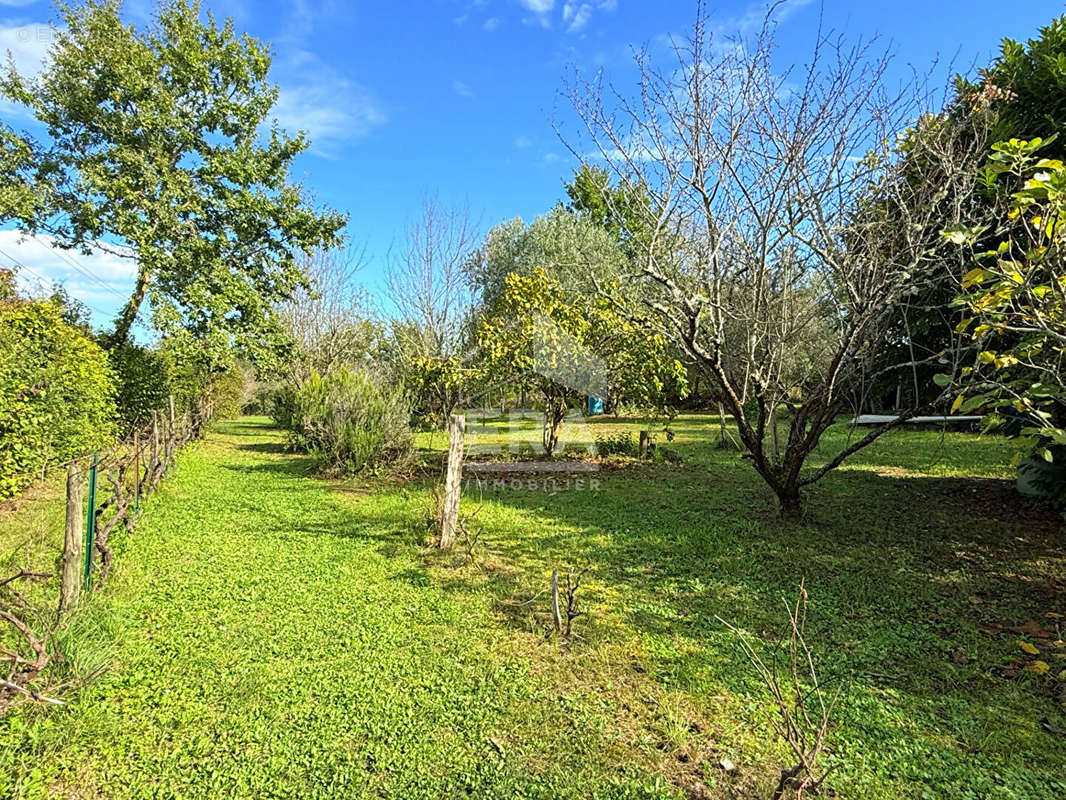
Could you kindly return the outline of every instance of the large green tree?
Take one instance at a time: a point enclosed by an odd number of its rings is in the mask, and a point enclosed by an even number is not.
[[[477,291],[482,308],[492,309],[506,289],[506,277],[512,273],[528,277],[540,268],[572,296],[595,294],[595,282],[616,279],[626,271],[625,258],[614,236],[600,225],[558,206],[527,224],[520,219],[503,222],[490,230],[481,246],[466,263],[467,277]]]
[[[1005,38],[999,54],[973,77],[957,77],[954,94],[940,114],[926,116],[899,141],[899,152],[905,166],[905,178],[913,183],[934,181],[946,188],[934,201],[943,223],[960,217],[984,231],[984,240],[974,243],[975,250],[993,250],[1000,244],[995,217],[1005,212],[1001,194],[988,184],[958,192],[950,191],[954,175],[966,167],[942,157],[947,142],[962,140],[970,142],[979,165],[994,152],[994,142],[1043,138],[1042,155],[1048,158],[1066,158],[1066,16],[1060,16],[1039,30],[1039,35],[1023,43]],[[902,407],[926,405],[942,393],[932,378],[943,371],[944,353],[975,344],[966,338],[960,341],[955,330],[964,313],[954,301],[968,267],[959,250],[945,242],[930,252],[921,271],[916,273],[889,330],[869,392],[875,407]],[[897,219],[900,231],[914,210],[892,206],[899,195],[889,186],[889,192],[873,191],[864,206]],[[1005,351],[1018,343],[1018,337],[1005,331],[992,349]]]
[[[111,345],[124,343],[145,300],[150,299],[156,326],[166,333],[181,330],[192,336],[203,351],[224,357],[235,345],[256,352],[280,337],[273,308],[307,283],[298,261],[299,253],[335,244],[345,220],[342,215],[314,208],[288,174],[294,158],[309,145],[304,135],[288,136],[271,119],[279,91],[268,79],[271,57],[267,46],[202,12],[199,2],[163,0],[152,24],[143,29],[122,23],[119,2],[88,0],[83,4],[58,6],[65,25],[57,35],[46,69],[36,78],[21,77],[12,66],[0,82],[0,96],[26,107],[47,132],[39,139],[5,130],[0,164],[12,188],[0,195],[0,218],[14,219],[26,231],[48,233],[65,249],[101,247],[137,261],[135,288],[116,319]]]
[[[1056,18],[1039,30],[1038,36],[1023,43],[1008,38],[1003,40],[999,55],[973,79],[958,78],[954,111],[964,110],[969,113],[988,113],[991,132],[989,142],[1005,141],[1012,138],[1041,137],[1047,142],[1044,153],[1049,158],[1066,156],[1066,126],[1066,14]],[[1049,142],[1050,137],[1057,135],[1057,141]]]

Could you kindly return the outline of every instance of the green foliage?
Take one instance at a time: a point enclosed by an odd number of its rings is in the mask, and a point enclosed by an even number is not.
[[[113,420],[116,414],[113,380],[105,352],[78,329],[63,321],[63,308],[51,301],[33,302],[12,299],[0,301],[0,499],[20,492],[45,466],[85,454],[108,443],[115,433]]]
[[[206,382],[205,394],[214,418],[224,420],[239,417],[250,397],[252,380],[244,366],[237,364],[228,369],[212,374]]]
[[[1066,207],[1066,167],[1061,160],[1041,158],[1039,152],[1047,142],[1038,138],[1027,141],[1014,139],[995,145],[983,178],[987,186],[998,190],[1005,202],[1001,242],[991,251],[975,250],[984,238],[983,228],[945,230],[947,240],[972,249],[973,261],[962,282],[963,293],[958,301],[967,314],[958,327],[980,348],[976,363],[962,372],[964,383],[952,410],[964,413],[1007,410],[1027,421],[1021,442],[1028,451],[1051,462],[1066,442],[1066,226],[1062,222]]]
[[[990,114],[992,142],[1006,141],[1013,138],[1041,136],[1045,138],[1066,134],[1066,16],[1059,16],[1039,30],[1039,36],[1024,43],[1004,38],[1000,53],[988,68],[981,70],[976,81],[958,79],[956,106],[970,113]],[[1052,148],[1050,154],[1057,157],[1066,156],[1066,138]]]
[[[161,351],[130,344],[115,347],[108,351],[109,360],[115,377],[118,412],[122,425],[128,429],[147,424],[151,417],[151,411],[167,409],[168,398],[173,388],[170,362]]]
[[[444,358],[416,357],[407,365],[404,376],[405,385],[415,416],[432,425],[443,425],[449,415],[464,396],[468,396],[479,376],[480,371],[467,365],[460,355]]]
[[[602,167],[582,164],[565,188],[570,201],[569,210],[582,220],[586,220],[607,232],[616,243],[627,260],[634,262],[641,258],[641,253],[646,253],[652,237],[650,204],[646,195],[628,183],[612,184],[607,170]]]
[[[412,453],[412,438],[409,423],[409,410],[399,390],[380,385],[364,372],[344,368],[325,376],[314,374],[296,390],[284,390],[279,394],[276,420],[290,428],[290,446],[295,450],[311,453],[325,470],[334,474],[354,474],[362,471],[402,466]]]
[[[499,224],[489,231],[482,246],[466,266],[471,283],[479,290],[483,309],[493,310],[505,290],[507,276],[513,273],[530,278],[538,268],[561,286],[571,297],[590,296],[595,293],[594,281],[615,281],[629,268],[616,239],[604,228],[561,207],[556,208],[527,225],[518,219]]]
[[[608,300],[594,296],[573,296],[543,270],[537,267],[529,277],[514,273],[506,276],[503,291],[491,313],[480,320],[476,338],[489,370],[499,381],[513,381],[541,392],[545,401],[544,447],[550,456],[558,440],[558,431],[568,406],[576,404],[585,394],[609,395],[647,407],[662,408],[668,393],[683,394],[686,375],[682,366],[668,355],[666,343],[661,337],[646,332],[618,313]]]
[[[1066,159],[1066,17],[1059,16],[1041,29],[1038,36],[1025,43],[1004,39],[999,55],[973,79],[957,77],[955,97],[940,114],[923,116],[900,142],[900,153],[907,158],[912,181],[926,180],[949,188],[961,165],[949,160],[940,164],[943,145],[953,138],[982,143],[983,148],[1002,141],[1043,139],[1045,156]],[[872,397],[882,396],[887,404],[894,403],[898,384],[908,406],[929,402],[940,393],[931,380],[940,369],[935,356],[953,346],[952,329],[961,317],[951,303],[958,293],[957,249],[946,246],[928,256],[929,275],[916,277],[906,297],[907,316],[900,315],[880,359],[881,368],[918,359],[921,363],[902,377],[898,370],[890,371],[872,389]],[[996,191],[987,191],[988,183],[971,198],[961,198],[947,189],[940,198],[944,220],[949,219],[956,203],[965,209],[970,219],[963,227],[982,231],[983,241],[974,243],[978,248],[993,249],[999,244],[994,217],[999,201]],[[995,149],[977,154],[980,162],[987,156],[995,156]],[[933,141],[934,147],[919,147],[921,140]],[[900,230],[906,225],[906,215],[900,215]],[[973,240],[955,239],[957,245]],[[1009,339],[999,346],[1009,348]]]
[[[344,217],[312,208],[289,178],[291,162],[308,144],[302,136],[292,138],[270,125],[278,90],[269,81],[269,47],[202,12],[198,2],[163,0],[152,26],[143,30],[121,22],[119,3],[90,0],[81,5],[59,4],[62,24],[57,27],[48,65],[39,76],[26,79],[12,70],[0,82],[0,97],[25,107],[48,132],[45,142],[5,133],[17,152],[0,166],[15,188],[0,195],[0,219],[12,218],[29,231],[50,233],[66,248],[86,247],[101,238],[131,254],[139,268],[133,294],[117,320],[112,343],[122,344],[146,296],[151,299],[155,325],[168,335],[182,329],[198,340],[205,355],[224,364],[235,346],[257,356],[282,341],[274,307],[308,282],[297,261],[298,252],[336,243]],[[26,200],[26,187],[32,187],[33,203]]]
[[[632,456],[639,456],[639,444],[630,431],[623,431],[615,433],[598,435],[595,438],[596,453],[601,456],[617,455]]]
[[[16,289],[14,272],[8,269],[0,269],[0,301],[9,301],[15,299],[17,295]]]
[[[292,384],[283,384],[271,390],[266,404],[268,414],[280,428],[292,431],[296,426],[297,418],[297,387]]]

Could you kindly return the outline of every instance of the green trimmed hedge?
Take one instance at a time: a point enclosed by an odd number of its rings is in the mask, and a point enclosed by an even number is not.
[[[27,486],[45,468],[110,444],[115,435],[116,402],[114,380],[106,352],[79,328],[64,321],[62,306],[55,301],[0,300],[0,498],[12,497]]]

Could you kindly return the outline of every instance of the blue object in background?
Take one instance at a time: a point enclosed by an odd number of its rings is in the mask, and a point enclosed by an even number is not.
[[[588,415],[600,415],[604,413],[604,400],[602,397],[594,396],[589,396],[587,402],[587,411]]]

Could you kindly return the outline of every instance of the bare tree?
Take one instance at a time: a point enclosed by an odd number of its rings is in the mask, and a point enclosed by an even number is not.
[[[753,40],[717,40],[701,13],[690,36],[674,44],[669,65],[659,69],[645,50],[634,57],[640,88],[631,96],[598,78],[574,80],[568,93],[584,126],[571,151],[604,163],[616,178],[644,192],[647,233],[633,277],[643,284],[643,310],[628,312],[672,338],[717,384],[753,466],[776,494],[783,517],[799,519],[803,512],[801,491],[887,431],[918,412],[911,408],[835,453],[817,468],[805,469],[807,459],[867,375],[901,299],[913,289],[941,245],[940,231],[962,216],[984,146],[978,126],[945,126],[940,116],[925,113],[933,97],[919,78],[892,92],[885,79],[891,56],[868,42],[850,43],[820,31],[807,67],[780,73],[773,66],[773,7]],[[901,155],[903,145],[937,164],[935,180],[912,169]],[[787,430],[778,432],[778,414],[783,407],[788,413]],[[953,362],[955,353],[935,355]]]
[[[419,215],[405,227],[403,242],[390,252],[386,286],[388,297],[394,306],[399,320],[421,340],[416,345],[422,357],[446,359],[459,355],[462,344],[462,327],[474,300],[463,267],[468,257],[477,245],[477,232],[468,208],[444,205],[434,197],[423,197]]]
[[[446,205],[429,196],[423,198],[419,215],[407,225],[402,242],[390,251],[386,281],[387,294],[397,317],[392,329],[393,360],[407,382],[419,411],[443,424],[461,401],[469,372],[464,353],[464,329],[473,306],[473,296],[464,265],[477,246],[478,234],[467,207]]]
[[[280,306],[279,315],[285,328],[297,347],[296,357],[291,360],[288,377],[297,385],[302,384],[312,372],[325,375],[343,364],[358,366],[368,360],[378,335],[378,325],[372,320],[366,291],[355,280],[363,261],[362,253],[342,250],[314,251],[306,257],[303,267],[312,287],[310,291],[299,291],[294,298]]]

